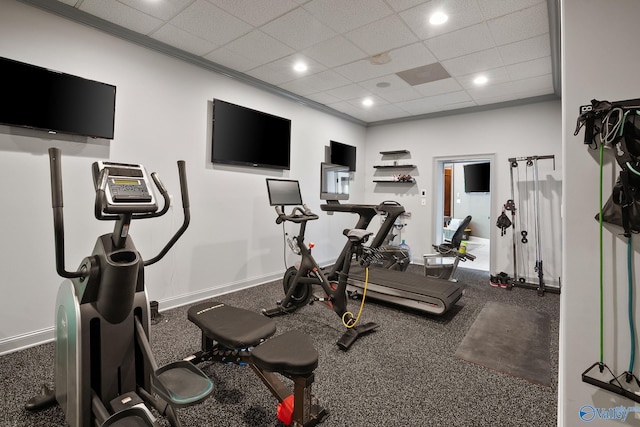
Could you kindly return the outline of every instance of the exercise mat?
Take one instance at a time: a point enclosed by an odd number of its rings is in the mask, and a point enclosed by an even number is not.
[[[487,302],[460,344],[455,354],[458,358],[541,385],[550,386],[550,323],[549,316],[545,313],[512,305],[494,302]]]

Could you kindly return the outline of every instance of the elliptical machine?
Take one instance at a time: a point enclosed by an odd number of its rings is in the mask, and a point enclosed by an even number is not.
[[[92,167],[95,190],[95,215],[98,220],[115,220],[114,232],[98,237],[91,256],[85,258],[75,272],[65,270],[63,208],[60,150],[52,147],[49,151],[55,239],[56,271],[65,279],[59,287],[56,303],[55,389],[44,386],[42,394],[31,399],[26,405],[27,410],[38,410],[58,402],[70,427],[147,426],[157,425],[146,403],[167,417],[173,427],[181,426],[175,409],[197,404],[206,399],[213,389],[211,380],[191,362],[181,361],[158,367],[151,350],[149,339],[150,312],[144,281],[144,268],[161,260],[186,230],[190,220],[189,203],[184,160],[178,162],[184,219],[182,225],[157,256],[144,261],[128,233],[131,221],[162,216],[170,209],[169,193],[154,173],[149,177],[143,165],[105,162],[95,162]],[[165,201],[160,211],[151,186],[151,178]]]
[[[311,254],[311,249],[304,241],[307,221],[319,219],[302,201],[298,181],[291,180],[271,179],[266,179],[271,207],[275,207],[277,213],[276,224],[289,221],[300,225],[298,235],[294,238],[296,251],[302,256],[298,267],[293,266],[288,268],[284,274],[283,283],[285,295],[284,299],[278,301],[275,308],[262,310],[264,315],[271,317],[288,314],[302,307],[315,302],[325,302],[340,318],[347,330],[337,342],[338,347],[344,350],[348,350],[358,337],[376,329],[380,326],[373,322],[357,325],[359,318],[347,310],[348,296],[346,288],[352,259],[354,255],[362,260],[366,265],[367,259],[363,252],[363,245],[373,233],[360,229],[344,230],[343,234],[348,238],[341,270],[337,271],[338,281],[331,284]],[[313,294],[313,285],[319,285],[325,293],[326,297],[318,297]],[[289,215],[284,212],[285,206],[295,206]]]

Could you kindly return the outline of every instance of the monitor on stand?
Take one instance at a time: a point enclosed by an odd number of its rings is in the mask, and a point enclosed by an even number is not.
[[[320,190],[320,199],[328,202],[326,203],[339,203],[340,200],[349,200],[350,171],[348,166],[337,165],[325,162],[321,163]]]
[[[303,205],[301,195],[299,183],[297,180],[274,179],[268,178],[266,180],[270,204],[272,206],[286,206]]]

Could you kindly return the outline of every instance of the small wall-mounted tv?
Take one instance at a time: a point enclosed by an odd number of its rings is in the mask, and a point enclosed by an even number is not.
[[[217,163],[286,170],[290,169],[291,120],[230,103],[215,98],[213,106],[212,151],[211,162]]]
[[[483,193],[490,192],[490,163],[472,163],[463,165],[464,171],[464,176],[465,192],[470,193],[479,192]]]
[[[335,141],[331,140],[330,143],[330,161],[332,164],[343,165],[348,166],[350,171],[356,171],[356,147]]]
[[[0,57],[0,124],[38,129],[54,132],[80,135],[98,138],[113,139],[114,135],[115,103],[116,90],[115,86]]]

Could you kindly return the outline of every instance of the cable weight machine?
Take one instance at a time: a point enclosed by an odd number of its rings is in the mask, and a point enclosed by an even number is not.
[[[544,296],[545,292],[560,293],[559,288],[546,286],[544,280],[543,263],[541,245],[541,235],[539,189],[538,166],[538,160],[552,160],[555,171],[555,155],[545,155],[543,156],[530,156],[509,158],[511,187],[511,198],[505,205],[505,210],[511,211],[512,233],[513,278],[510,282],[508,287],[510,290],[513,286],[537,290],[539,296]],[[534,271],[537,275],[538,283],[528,283],[526,278],[518,272],[518,239],[522,245],[529,244],[530,230],[522,229],[524,225],[529,226],[528,220],[530,212],[528,198],[526,202],[526,209],[522,207],[523,199],[518,188],[518,203],[516,203],[516,179],[520,183],[519,174],[514,175],[514,169],[519,168],[520,162],[525,162],[526,168],[532,168],[533,180],[533,203],[535,246],[535,260]],[[517,231],[515,214],[517,210],[525,211],[527,215],[527,222],[519,221],[521,230]],[[524,182],[528,190],[528,179]],[[527,261],[523,258],[523,265]]]

